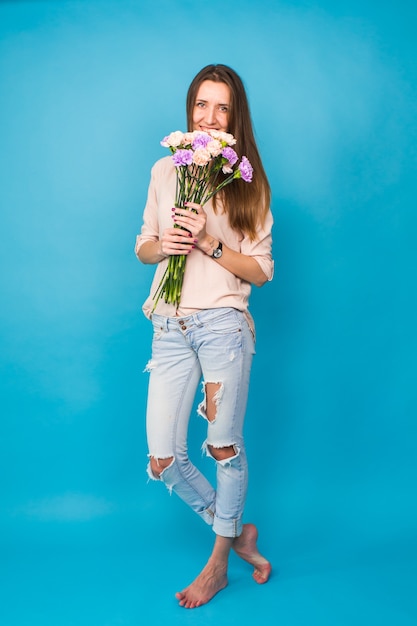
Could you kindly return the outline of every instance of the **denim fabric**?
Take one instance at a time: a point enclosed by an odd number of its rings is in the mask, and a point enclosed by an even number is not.
[[[243,512],[247,488],[247,463],[243,435],[243,426],[246,407],[251,365],[254,352],[254,339],[243,313],[233,308],[207,309],[183,318],[171,318],[153,314],[152,319],[154,330],[151,359],[146,368],[150,373],[147,414],[147,431],[149,456],[159,460],[173,458],[172,463],[162,471],[160,478],[170,491],[174,491],[221,536],[236,537],[241,533]],[[207,420],[207,438],[203,446],[210,457],[209,445],[216,448],[234,446],[235,456],[222,461],[216,461],[216,490],[189,460],[187,450],[187,430],[197,388],[201,379],[205,390],[205,383],[215,383],[220,386],[216,396],[216,415],[213,421]],[[205,396],[197,411],[205,418]],[[151,478],[156,478],[148,463],[148,473]]]

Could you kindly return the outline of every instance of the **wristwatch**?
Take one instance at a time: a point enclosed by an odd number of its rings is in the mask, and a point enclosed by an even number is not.
[[[212,256],[212,258],[218,259],[222,256],[223,250],[222,241],[221,243],[219,240],[218,247],[214,249],[211,256]]]

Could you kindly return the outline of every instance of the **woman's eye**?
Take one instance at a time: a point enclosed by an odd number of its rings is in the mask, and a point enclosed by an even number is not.
[[[202,102],[198,102],[197,101],[196,106],[200,108],[204,108],[204,103]]]

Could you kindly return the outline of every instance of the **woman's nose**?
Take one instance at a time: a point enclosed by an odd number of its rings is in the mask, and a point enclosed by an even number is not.
[[[214,107],[211,107],[206,110],[206,114],[207,122],[210,123],[210,124],[215,122],[215,111]]]

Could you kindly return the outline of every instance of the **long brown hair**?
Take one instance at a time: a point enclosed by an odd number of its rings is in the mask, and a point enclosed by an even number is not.
[[[263,225],[270,205],[271,195],[270,187],[255,140],[248,101],[243,82],[236,72],[226,65],[217,64],[204,67],[195,77],[191,83],[187,95],[186,106],[188,131],[193,130],[193,112],[199,88],[202,82],[207,80],[225,83],[230,89],[230,102],[228,130],[237,140],[235,148],[239,156],[247,156],[254,170],[252,182],[248,184],[240,179],[225,187],[221,193],[221,199],[231,227],[249,236],[253,241],[256,237],[256,230],[259,224]],[[216,194],[213,198],[214,208],[216,212]]]

